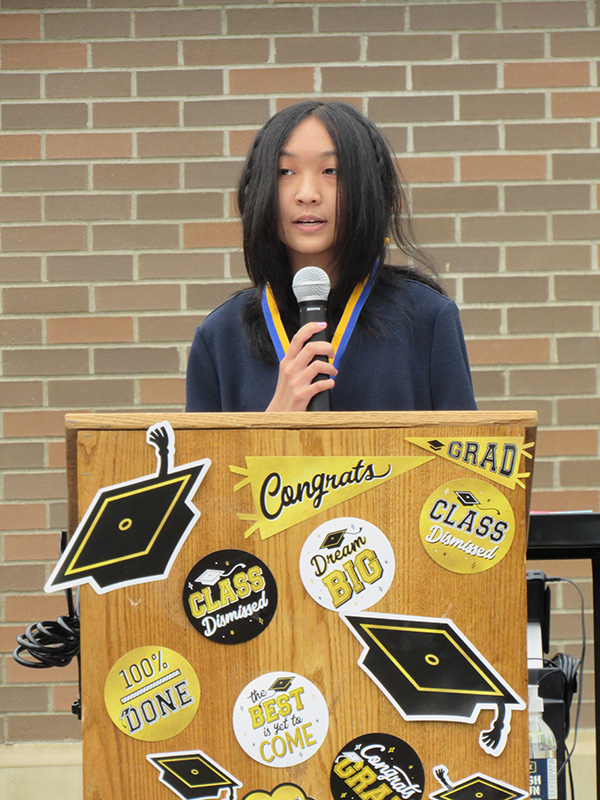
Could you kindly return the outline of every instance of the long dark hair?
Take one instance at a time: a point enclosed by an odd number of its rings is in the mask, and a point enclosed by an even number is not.
[[[312,114],[322,122],[333,141],[338,160],[337,211],[335,241],[337,280],[330,294],[328,308],[331,323],[336,323],[355,285],[369,275],[376,261],[380,263],[378,281],[389,282],[408,275],[441,291],[433,264],[416,242],[411,223],[407,198],[402,179],[389,145],[378,128],[351,105],[335,101],[309,100],[287,107],[270,118],[256,136],[248,153],[239,183],[237,201],[242,220],[244,256],[247,272],[258,294],[248,308],[245,321],[251,345],[263,353],[272,351],[260,309],[259,298],[265,283],[270,283],[287,333],[292,336],[298,326],[297,304],[291,288],[291,272],[287,251],[278,234],[278,161],[284,145],[300,122]],[[409,263],[400,269],[385,265],[386,237],[392,237]]]

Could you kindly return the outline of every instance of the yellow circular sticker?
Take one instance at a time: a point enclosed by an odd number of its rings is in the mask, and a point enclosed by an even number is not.
[[[198,709],[200,694],[199,682],[194,670],[187,660],[175,651],[159,646],[143,646],[130,651],[117,660],[109,672],[105,683],[104,696],[106,708],[113,723],[125,734],[144,741],[158,741],[172,737],[186,728],[194,717]]]
[[[496,565],[508,553],[514,537],[515,521],[512,509],[505,496],[493,485],[474,479],[457,479],[441,486],[432,493],[423,506],[420,517],[420,535],[426,551],[435,562],[451,571],[465,574],[485,571]]]

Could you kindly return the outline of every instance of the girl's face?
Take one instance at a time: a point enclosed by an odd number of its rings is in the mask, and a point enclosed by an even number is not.
[[[314,116],[309,116],[299,123],[285,144],[279,156],[278,175],[279,238],[287,249],[293,274],[304,266],[317,266],[325,270],[333,281],[335,258],[334,246],[336,227],[337,195],[337,157],[333,142],[322,122]]]

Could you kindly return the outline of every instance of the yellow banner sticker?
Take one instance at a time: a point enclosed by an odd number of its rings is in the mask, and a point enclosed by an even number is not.
[[[466,438],[450,437],[429,438],[407,437],[408,441],[436,455],[460,465],[465,468],[508,488],[525,487],[523,480],[530,476],[531,472],[519,472],[521,457],[532,458],[532,454],[526,451],[534,446],[534,442],[524,443],[523,437],[470,437]]]
[[[170,738],[185,729],[193,719],[199,707],[200,691],[198,679],[193,668],[185,658],[173,650],[158,646],[143,646],[130,651],[117,660],[109,672],[105,683],[104,696],[106,708],[111,719],[118,729],[133,738],[145,741],[158,741]]]
[[[234,488],[234,492],[250,484],[256,514],[238,513],[238,518],[253,523],[246,533],[246,538],[259,529],[262,540],[266,539],[301,522],[432,460],[433,457],[396,456],[280,457],[246,456],[246,468],[230,466],[231,471],[245,477]]]
[[[515,525],[514,513],[506,497],[493,485],[476,479],[467,478],[451,481],[437,488],[426,500],[420,515],[420,536],[428,555],[441,566],[453,572],[467,574],[485,571],[499,563],[509,550],[514,537]]]

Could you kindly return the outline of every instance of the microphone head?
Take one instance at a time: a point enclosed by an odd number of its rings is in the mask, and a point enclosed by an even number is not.
[[[313,266],[308,266],[299,270],[294,276],[292,286],[293,291],[298,303],[304,302],[327,301],[331,287],[329,278],[326,272],[320,268]]]

